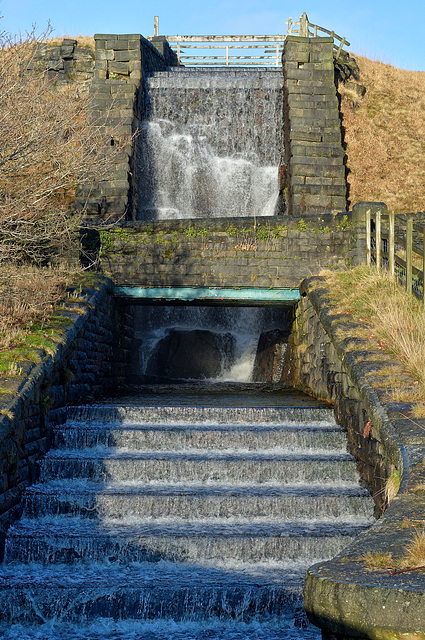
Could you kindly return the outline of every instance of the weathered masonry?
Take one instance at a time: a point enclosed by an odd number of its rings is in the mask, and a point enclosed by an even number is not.
[[[120,139],[126,143],[114,170],[91,193],[79,193],[80,205],[87,205],[87,219],[82,234],[82,258],[107,276],[68,304],[64,312],[70,322],[62,343],[39,365],[21,363],[25,375],[15,381],[1,399],[2,482],[0,500],[1,543],[8,525],[18,517],[21,492],[37,478],[37,462],[50,445],[53,425],[64,422],[67,403],[102,395],[124,380],[134,343],[130,334],[133,322],[115,294],[132,288],[142,294],[155,289],[178,291],[227,287],[239,303],[253,288],[286,290],[287,300],[295,301],[300,281],[328,265],[337,268],[361,263],[366,256],[367,216],[381,204],[361,203],[346,211],[345,167],[334,81],[333,38],[309,37],[308,32],[287,36],[283,53],[283,70],[224,70],[199,73],[182,67],[166,39],[158,36],[148,40],[139,35],[97,34],[94,61],[71,40],[50,52],[48,67],[66,82],[75,72],[92,89],[95,102],[93,118],[109,112],[112,145]],[[354,324],[348,316],[335,316],[317,279],[303,282],[290,340],[288,380],[309,393],[334,403],[339,422],[345,426],[364,482],[376,496],[376,512],[382,512],[384,481],[396,471],[402,476],[400,496],[372,529],[332,561],[309,569],[304,599],[310,618],[323,629],[326,640],[422,638],[425,625],[423,579],[416,574],[401,579],[369,571],[363,561],[365,551],[378,552],[384,547],[398,551],[409,540],[404,521],[423,521],[423,420],[411,420],[409,407],[387,402],[378,381],[389,370],[410,385],[401,367],[349,336]],[[256,107],[243,113],[249,132],[238,131],[223,105],[227,96],[242,106],[247,96]],[[228,215],[234,196],[218,206],[215,198],[232,190],[238,177],[244,213]],[[282,118],[270,133],[277,145],[265,144],[266,109],[279,111]],[[256,190],[274,170],[275,190],[268,193],[266,214],[255,209],[265,194]],[[199,178],[188,216],[181,187],[188,184],[190,174]],[[203,146],[194,133],[196,127],[220,132]],[[220,182],[223,165],[228,179],[225,190]],[[225,129],[237,134],[229,141],[221,134]],[[216,130],[211,113],[225,124]],[[195,122],[184,120],[186,111],[197,117]],[[246,132],[249,151],[240,142]],[[168,191],[170,174],[178,176]],[[156,178],[159,174],[166,176],[165,186]],[[171,139],[178,142],[170,155]],[[155,162],[159,172],[149,172]],[[148,146],[153,155],[145,157]]]
[[[94,86],[96,117],[109,110],[112,135],[129,140],[112,175],[87,196],[80,194],[87,207],[86,231],[83,235],[83,252],[89,261],[96,260],[101,271],[122,285],[159,286],[233,286],[296,287],[301,277],[319,272],[322,267],[355,264],[362,239],[355,231],[363,225],[356,212],[346,212],[344,153],[341,142],[338,106],[334,81],[333,38],[287,36],[283,53],[283,73],[275,69],[183,69],[165,39],[158,36],[148,41],[141,36],[97,35]],[[207,147],[202,141],[207,131]],[[239,116],[232,122],[234,112]]]

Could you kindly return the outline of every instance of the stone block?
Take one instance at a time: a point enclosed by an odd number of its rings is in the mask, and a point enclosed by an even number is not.
[[[299,49],[289,50],[285,51],[284,58],[284,63],[286,64],[291,61],[302,62],[310,62],[310,54],[308,48],[303,49],[305,50],[297,50]]]
[[[114,57],[117,62],[129,62],[130,58],[130,53],[127,48],[126,50],[118,50],[114,51]]]
[[[131,72],[137,71],[141,72],[142,66],[142,61],[138,59],[134,60],[131,60],[129,63],[129,68]]]
[[[96,61],[113,60],[115,59],[115,54],[113,50],[111,50],[101,49],[97,51],[96,56]]]
[[[309,83],[314,82],[327,83],[331,84],[334,80],[334,74],[333,70],[322,70],[314,68],[305,69],[303,68],[286,68],[284,74],[285,78],[289,80],[297,80],[307,82]]]
[[[332,210],[339,211],[345,211],[347,206],[347,202],[345,196],[344,197],[340,196],[331,196],[331,206]]]
[[[141,41],[140,36],[136,37],[136,36],[128,40],[128,49],[131,50],[141,50]]]
[[[94,71],[94,79],[98,80],[105,79],[106,79],[106,70],[96,69]]]
[[[122,62],[110,61],[108,67],[110,75],[111,74],[125,75],[129,75],[130,71],[128,63]]]
[[[117,51],[128,50],[129,48],[129,43],[127,39],[123,40],[113,39],[106,41],[106,47],[107,49],[111,49]]]

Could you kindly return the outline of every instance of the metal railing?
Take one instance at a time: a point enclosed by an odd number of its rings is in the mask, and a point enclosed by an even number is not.
[[[375,211],[367,210],[366,215],[366,254],[367,264],[376,264],[378,269],[385,268],[404,285],[407,291],[422,299],[425,304],[424,287],[425,259],[425,224],[417,219],[419,214],[410,213],[402,215],[395,215],[393,211],[385,215],[379,210]]]
[[[180,63],[186,66],[246,66],[253,67],[257,66],[280,67],[285,35],[225,35],[177,36],[164,36],[175,52]],[[343,46],[351,44],[333,32],[309,22],[305,12],[298,22],[293,22],[291,17],[285,24],[289,26],[286,34],[308,37],[316,37],[319,31],[330,35],[340,43],[334,45],[338,56]],[[159,32],[159,18],[155,15],[154,26],[154,36],[157,37]]]

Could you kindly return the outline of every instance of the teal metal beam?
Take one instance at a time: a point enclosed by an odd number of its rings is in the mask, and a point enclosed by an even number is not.
[[[115,286],[114,293],[117,297],[122,297],[143,302],[165,301],[185,303],[204,303],[251,304],[261,304],[294,305],[300,300],[300,294],[298,288],[249,288],[175,287],[151,287]]]

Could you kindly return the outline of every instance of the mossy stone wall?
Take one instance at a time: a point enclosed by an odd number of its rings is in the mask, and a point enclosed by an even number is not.
[[[123,377],[126,359],[125,334],[120,325],[125,326],[125,318],[121,317],[113,302],[111,282],[100,277],[97,282],[78,290],[66,301],[60,314],[63,320],[63,331],[59,341],[52,341],[50,351],[41,351],[39,363],[25,361],[17,363],[17,376],[0,378],[1,393],[0,398],[0,556],[2,556],[5,536],[8,527],[20,514],[20,499],[23,491],[38,478],[38,462],[43,454],[49,449],[52,437],[52,427],[63,422],[66,416],[66,405],[90,399],[116,388],[117,383]],[[124,348],[117,349],[119,335]]]
[[[86,231],[85,250],[90,259],[97,259],[99,269],[118,285],[148,286],[277,287],[288,288],[297,287],[303,277],[319,272],[323,267],[341,268],[356,262],[358,257],[355,231],[356,215],[346,214],[322,216],[315,219],[284,215],[278,218],[244,219],[191,220],[150,223],[125,223],[105,229]]]

